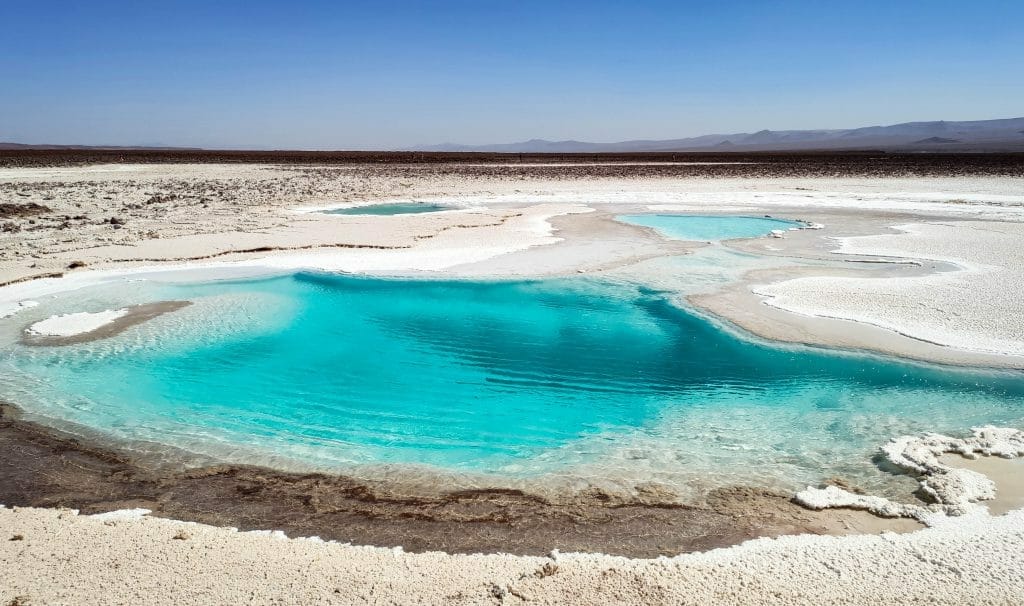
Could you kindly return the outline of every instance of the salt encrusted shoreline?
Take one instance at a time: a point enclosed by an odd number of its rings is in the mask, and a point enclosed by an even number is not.
[[[1024,356],[1024,310],[1017,295],[1024,286],[1024,251],[1019,244],[1024,235],[1024,223],[959,221],[951,223],[920,223],[892,226],[901,233],[840,238],[840,247],[832,252],[846,256],[855,255],[902,259],[923,259],[954,264],[960,270],[913,277],[888,278],[866,277],[804,277],[753,287],[754,293],[764,297],[767,304],[796,314],[856,321],[881,327],[915,339],[966,351]]]
[[[665,604],[694,603],[767,604],[1015,603],[1024,592],[1024,573],[1018,563],[1024,539],[1024,508],[991,517],[984,506],[964,505],[966,499],[991,497],[991,481],[984,476],[959,473],[938,461],[943,453],[998,456],[1024,455],[1024,431],[986,427],[963,439],[933,435],[900,437],[884,448],[891,461],[923,474],[926,482],[951,474],[969,481],[929,483],[947,504],[931,510],[931,527],[908,534],[863,534],[847,536],[795,535],[750,540],[731,547],[654,559],[627,558],[596,553],[550,553],[547,557],[492,554],[407,553],[401,548],[365,547],[311,537],[289,539],[283,532],[268,530],[240,532],[235,529],[147,516],[148,510],[139,507],[87,516],[70,509],[0,508],[0,530],[10,538],[0,542],[0,600],[4,602],[152,604],[263,603],[431,603],[476,604],[488,603],[589,604],[626,603]],[[947,511],[961,511],[965,515],[945,516]]]
[[[966,438],[956,438],[938,434],[928,434],[921,436],[904,436],[894,439],[882,448],[887,460],[898,467],[918,476],[922,492],[935,501],[931,504],[923,505],[900,503],[877,496],[857,494],[834,485],[821,488],[809,487],[794,496],[797,502],[811,509],[842,508],[863,509],[884,517],[906,517],[916,519],[928,525],[943,523],[949,516],[962,516],[973,512],[982,507],[981,502],[995,498],[996,486],[992,480],[972,470],[952,467],[939,462],[942,454],[956,453],[973,459],[980,455],[1010,458],[1024,456],[1024,430],[987,426],[972,429],[973,435]]]

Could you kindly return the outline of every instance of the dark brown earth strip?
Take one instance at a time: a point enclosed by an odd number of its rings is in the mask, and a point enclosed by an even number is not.
[[[163,470],[132,460],[128,455],[93,445],[20,418],[16,408],[0,404],[0,503],[9,506],[66,507],[90,513],[137,507],[150,509],[158,516],[243,529],[279,529],[291,536],[315,536],[363,545],[401,546],[408,551],[440,550],[456,553],[493,552],[541,555],[552,551],[586,551],[638,557],[669,555],[732,545],[755,537],[797,533],[840,533],[854,530],[863,512],[810,512],[792,503],[788,495],[761,489],[740,487],[716,490],[698,505],[680,505],[655,492],[626,500],[592,488],[560,503],[516,490],[487,489],[446,492],[439,487],[436,497],[404,496],[344,476],[287,473],[251,466],[212,466],[188,470]],[[905,524],[893,527],[899,531],[914,528]]]
[[[60,278],[64,276],[64,272],[47,272],[49,273],[38,274],[1,282],[0,283],[0,287],[3,287],[15,284],[22,283],[45,278]]]
[[[21,342],[26,345],[35,346],[64,346],[94,341],[115,336],[134,326],[138,325],[157,317],[183,308],[191,305],[191,301],[163,301],[129,307],[127,314],[95,330],[79,334],[68,336],[35,335],[27,332],[23,332]]]
[[[378,167],[374,171],[396,176],[410,170],[420,175],[428,165],[434,173],[518,178],[523,176],[553,178],[606,177],[786,177],[897,176],[1024,175],[1024,153],[910,153],[891,150],[780,152],[677,152],[542,154],[435,152],[257,151],[213,150],[81,149],[19,149],[0,151],[0,166],[67,166],[102,163],[252,163],[340,166],[366,165]],[[629,163],[659,162],[678,163],[640,166],[630,164],[586,166],[596,162]],[[577,166],[542,166],[547,163],[569,163]],[[730,164],[685,165],[685,162],[711,163],[718,162]]]
[[[160,262],[179,263],[183,262],[207,260],[226,256],[270,252],[281,252],[332,248],[347,249],[366,249],[385,250],[408,249],[413,245],[396,245],[392,246],[364,244],[342,243],[324,243],[317,244],[290,246],[264,246],[242,249],[231,249],[204,255],[183,257],[123,258],[112,260],[116,262]]]

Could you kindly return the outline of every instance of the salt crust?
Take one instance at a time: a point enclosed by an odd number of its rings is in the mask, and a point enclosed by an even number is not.
[[[200,271],[204,270],[247,269],[295,270],[310,269],[337,272],[395,272],[399,273],[440,272],[457,266],[479,262],[498,256],[560,241],[550,220],[556,216],[592,212],[591,208],[578,204],[529,208],[507,221],[496,231],[450,231],[444,236],[425,241],[411,248],[383,249],[347,249],[304,252],[279,252],[265,257],[239,261],[182,262],[171,266],[144,266],[77,272],[58,278],[42,278],[0,287],[0,319],[21,310],[21,302],[28,298],[40,298],[134,275],[153,274],[171,275],[180,270]]]
[[[105,604],[384,604],[802,604],[1019,604],[1024,584],[1018,558],[1024,541],[1024,509],[993,518],[982,511],[955,519],[956,523],[903,534],[836,536],[799,535],[751,540],[735,547],[654,559],[633,559],[603,555],[552,552],[546,557],[482,554],[406,553],[400,548],[361,547],[313,538],[287,540],[281,532],[248,532],[138,515],[133,510],[119,516],[82,516],[77,511],[27,508],[0,509],[0,529],[19,538],[0,542],[0,598],[4,603]]]
[[[562,239],[554,235],[554,227],[549,221],[556,216],[593,212],[591,208],[578,204],[537,206],[525,209],[517,216],[506,220],[498,230],[451,235],[431,239],[412,248],[384,250],[370,249],[277,254],[253,260],[236,262],[236,266],[269,267],[279,269],[293,269],[304,268],[335,272],[438,272],[538,246],[557,243]]]
[[[823,488],[809,487],[796,495],[795,500],[802,505],[811,509],[842,508],[862,509],[884,517],[901,517],[914,518],[930,526],[944,523],[948,517],[970,514],[983,507],[979,502],[995,498],[995,484],[986,476],[970,470],[951,467],[940,463],[940,457],[947,453],[956,453],[969,458],[977,458],[978,454],[1008,458],[1024,456],[1024,432],[1016,429],[987,426],[973,429],[973,435],[966,438],[957,438],[931,433],[920,436],[903,436],[892,440],[882,448],[885,458],[898,467],[918,475],[922,491],[935,501],[927,505],[906,504],[875,496],[856,494],[836,486],[828,486]]]
[[[34,335],[68,337],[92,332],[128,314],[128,309],[117,309],[92,313],[88,312],[80,312],[53,316],[33,324],[27,328],[26,332]]]
[[[907,224],[892,226],[901,233],[839,238],[841,246],[832,252],[839,254],[885,257],[887,263],[894,258],[909,262],[924,259],[956,265],[960,269],[912,277],[801,277],[770,284],[752,286],[752,293],[766,298],[765,304],[800,315],[848,320],[872,325],[926,342],[967,351],[1001,355],[1024,356],[1024,323],[1022,319],[1019,292],[1024,281],[1020,243],[1024,228],[1021,223],[996,223],[988,221],[961,221],[952,223]]]

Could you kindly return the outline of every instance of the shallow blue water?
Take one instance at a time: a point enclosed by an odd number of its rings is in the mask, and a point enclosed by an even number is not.
[[[622,221],[652,228],[669,238],[698,241],[712,241],[763,236],[774,230],[784,230],[799,226],[798,222],[771,218],[723,215],[645,214],[635,214],[616,217]]]
[[[912,430],[961,431],[980,423],[1020,425],[1024,417],[1024,378],[1021,374],[954,370],[802,348],[779,348],[742,339],[672,304],[670,295],[631,284],[578,279],[529,282],[390,280],[302,273],[271,278],[189,284],[133,284],[133,292],[151,300],[190,299],[196,304],[102,341],[55,349],[12,345],[0,351],[0,395],[46,415],[81,424],[123,439],[151,440],[235,460],[333,467],[364,463],[409,463],[512,476],[547,474],[619,477],[627,481],[803,483],[832,475],[871,475],[871,454],[889,438]]]
[[[323,211],[327,214],[348,215],[367,215],[386,216],[404,214],[414,214],[436,212],[450,210],[454,207],[440,204],[426,203],[386,203],[345,208]]]

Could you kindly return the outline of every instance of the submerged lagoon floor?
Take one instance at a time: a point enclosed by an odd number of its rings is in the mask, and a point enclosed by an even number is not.
[[[519,481],[560,479],[621,483],[662,482],[684,491],[738,483],[795,488],[837,475],[883,492],[896,480],[877,472],[870,460],[879,445],[896,435],[926,431],[961,432],[979,423],[1019,426],[1024,422],[1024,374],[947,368],[810,348],[777,346],[746,339],[677,304],[675,294],[630,282],[579,278],[536,281],[470,281],[390,279],[299,273],[274,277],[187,283],[135,282],[130,284],[133,300],[191,300],[195,304],[105,340],[49,349],[11,343],[0,348],[0,395],[37,415],[84,426],[125,443],[152,441],[234,462],[352,471],[362,465],[396,464]],[[111,284],[76,297],[107,305],[126,296],[126,284]]]

